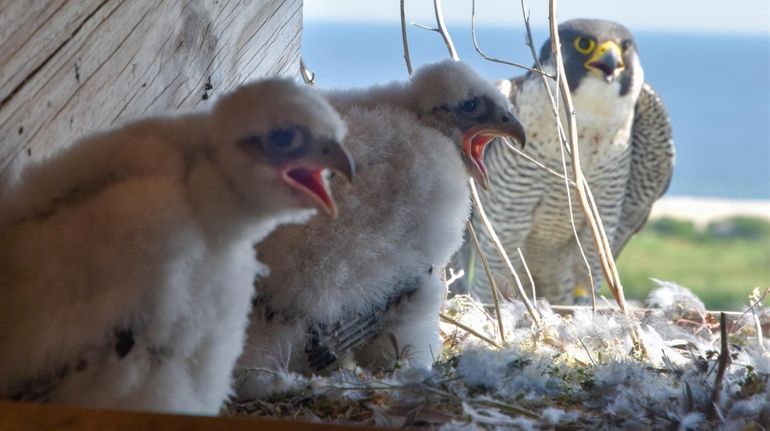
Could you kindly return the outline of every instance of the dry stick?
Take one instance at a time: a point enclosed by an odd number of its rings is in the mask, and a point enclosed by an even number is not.
[[[541,69],[537,68],[533,68],[514,62],[491,57],[484,53],[479,46],[476,35],[476,7],[475,9],[476,1],[472,0],[472,19],[471,23],[472,39],[474,47],[479,55],[486,60],[519,68],[541,74],[551,78],[555,78],[553,76],[546,73]]]
[[[498,252],[506,263],[508,268],[514,279],[519,294],[534,322],[539,326],[541,322],[539,314],[527,297],[522,286],[521,281],[497,236],[484,210],[474,183],[473,179],[469,179],[469,183],[472,191],[473,203],[485,227],[486,232],[494,241]],[[422,26],[419,27],[440,33],[448,49],[450,56],[455,60],[459,60],[451,38],[444,24],[443,14],[441,10],[440,0],[434,0],[434,8],[438,28],[433,29]]]
[[[523,151],[519,149],[513,144],[511,142],[509,138],[503,137],[503,141],[508,149],[513,152],[534,164],[538,167],[550,173],[559,178],[568,182],[569,186],[574,186],[575,184],[573,180],[560,173],[553,169],[538,161]]]
[[[769,293],[770,295],[770,288],[766,288],[765,290],[755,301],[751,302],[749,308],[743,311],[739,317],[734,321],[730,330],[731,333],[736,333],[740,329],[736,327],[742,319],[749,311],[753,311],[754,307],[759,306],[764,300]]]
[[[766,352],[767,351],[764,345],[764,339],[763,335],[761,322],[756,312],[752,306],[752,315],[753,315],[756,332],[757,343],[759,347],[762,352]]]
[[[445,24],[440,0],[434,0],[434,11],[437,27],[433,28],[415,23],[411,24],[423,29],[436,32],[440,34],[449,52],[450,58],[456,61],[460,59],[455,48],[453,42]]]
[[[556,77],[543,71],[533,47],[531,40],[531,34],[528,33],[527,43],[531,48],[536,62],[537,68],[532,68],[513,62],[490,57],[482,51],[476,37],[476,23],[475,0],[472,1],[472,19],[471,26],[473,43],[476,51],[480,56],[486,60],[525,69],[542,75],[552,79]],[[547,171],[564,180],[565,176],[548,167],[523,151],[518,149],[511,143],[509,138],[503,136],[503,141],[510,150],[518,154],[542,169]],[[525,14],[525,23],[529,27],[528,18]],[[567,179],[571,185],[574,185],[574,181]]]
[[[501,341],[505,346],[506,342],[504,333],[504,329],[499,304],[499,291],[492,273],[486,256],[483,252],[474,228],[469,219],[466,223],[467,229],[471,236],[476,250],[480,257],[491,287],[493,299],[501,340]]]
[[[440,318],[446,322],[454,325],[459,328],[497,348],[501,349],[502,347],[493,340],[487,337],[471,328],[452,318],[443,313],[440,313]]]
[[[529,269],[521,249],[517,247],[517,251],[521,260],[526,273],[532,290],[532,301],[536,303],[537,299],[535,285],[532,274]]]
[[[304,61],[300,55],[300,72],[302,77],[305,84],[311,86],[315,85],[315,73],[308,70]]]
[[[577,125],[575,115],[575,111],[567,81],[562,58],[556,16],[556,0],[549,0],[549,14],[551,38],[551,46],[557,71],[557,76],[559,80],[559,89],[563,100],[568,121],[569,141],[569,146],[571,150],[572,167],[576,185],[576,190],[586,219],[594,237],[595,243],[603,269],[610,285],[611,291],[618,290],[620,283],[620,279],[615,279],[609,265],[611,258],[607,255],[605,246],[596,217],[598,213],[594,214],[594,207],[589,202],[587,187],[587,182],[584,177],[581,166],[579,152]],[[625,311],[625,303],[613,292],[622,310]]]
[[[459,272],[455,272],[453,268],[449,268],[450,275],[447,279],[446,274],[446,268],[444,271],[444,275],[445,283],[447,287],[454,283],[456,281],[461,278],[465,275],[464,270],[461,269]]]
[[[756,329],[756,333],[757,341],[759,347],[762,352],[766,352],[767,351],[764,345],[764,339],[761,322],[755,308],[758,305],[763,301],[765,296],[770,292],[770,288],[766,289],[764,293],[760,297],[759,293],[759,289],[755,288],[752,294],[756,297],[756,301],[750,305],[750,310],[751,310]]]
[[[562,162],[563,175],[559,176],[565,180],[565,188],[567,191],[567,200],[569,213],[570,225],[579,251],[583,262],[587,270],[588,277],[592,295],[592,309],[596,311],[596,300],[594,288],[594,282],[591,267],[579,236],[577,230],[572,204],[571,191],[570,186],[575,186],[575,182],[568,178],[566,163],[566,158],[564,152],[571,153],[570,148],[567,146],[566,135],[562,126],[557,101],[545,76],[541,75],[542,81],[552,107],[552,112],[555,118],[556,126],[560,141],[560,150]],[[521,0],[520,3],[527,36],[526,43],[529,47],[537,68],[542,69],[542,65],[536,52],[531,30],[529,13],[526,5],[525,0]],[[558,73],[557,75],[557,87],[558,85]]]
[[[475,185],[475,181],[471,178],[469,182],[472,195],[472,201],[477,214],[482,221],[488,235],[492,240],[501,258],[502,258],[514,279],[519,295],[533,320],[539,326],[542,324],[539,312],[535,309],[525,292],[522,283],[497,235],[492,226],[485,212],[483,207]]]
[[[631,335],[635,348],[643,354],[647,354],[635,327],[630,318],[625,301],[623,289],[606,235],[601,224],[599,214],[591,195],[589,202],[590,189],[583,175],[580,163],[577,127],[574,107],[566,78],[560,45],[556,15],[556,0],[549,0],[549,15],[551,39],[551,45],[557,70],[557,76],[561,80],[559,88],[564,101],[569,124],[569,140],[571,151],[573,174],[575,180],[577,192],[585,218],[589,225],[600,260],[603,271],[608,284],[621,310],[631,323]]]
[[[566,153],[571,153],[567,144],[567,140],[561,125],[561,120],[558,108],[555,103],[553,107],[558,125],[560,134],[560,154],[565,181],[564,185],[566,192],[566,196],[568,207],[568,212],[571,228],[588,276],[589,284],[592,296],[592,310],[596,310],[596,301],[593,272],[578,232],[573,208],[572,191],[567,181],[568,176],[567,169]],[[573,181],[571,185],[577,189],[577,184]],[[557,88],[559,85],[559,80],[557,79]]]
[[[428,386],[424,389],[437,394],[463,402],[475,403],[490,407],[495,407],[508,412],[534,419],[540,419],[539,415],[533,412],[520,407],[515,406],[490,399],[478,400],[480,399],[468,399],[449,392],[436,388]]]
[[[405,3],[405,0],[400,0],[400,9],[401,27],[404,56],[408,73],[410,75],[412,75],[413,71],[410,58],[408,41],[406,23],[404,3]]]
[[[708,415],[710,420],[716,419],[718,415],[718,405],[721,395],[721,391],[723,384],[723,379],[728,365],[730,361],[728,341],[727,337],[726,318],[725,313],[720,313],[720,325],[721,347],[718,362],[718,366],[716,378],[711,399],[711,404]]]
[[[450,34],[446,28],[444,20],[443,13],[440,0],[434,0],[434,11],[436,19],[437,25],[437,30],[442,37],[449,51],[450,57],[455,61],[459,60],[459,57],[452,41]]]

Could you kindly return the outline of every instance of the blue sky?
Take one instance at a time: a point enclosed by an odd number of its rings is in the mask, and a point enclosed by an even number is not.
[[[770,35],[770,1],[766,0],[563,0],[558,3],[558,21],[580,17],[605,18],[623,23],[633,31],[648,30],[723,33],[760,34]],[[304,16],[307,21],[365,21],[388,22],[399,19],[399,0],[305,0]],[[519,26],[522,22],[519,0],[477,0],[477,20],[480,25]],[[448,24],[470,24],[471,0],[443,0],[443,10]],[[406,0],[407,20],[430,25],[434,24],[432,0]],[[532,26],[547,27],[548,0],[530,0],[526,2],[530,8]]]

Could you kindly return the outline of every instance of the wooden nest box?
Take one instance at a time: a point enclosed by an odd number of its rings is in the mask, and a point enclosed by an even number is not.
[[[302,27],[302,0],[200,1],[144,0],[122,1],[92,0],[74,1],[56,0],[22,1],[0,0],[0,186],[29,162],[43,157],[86,134],[150,114],[195,108],[242,83],[265,76],[298,74]],[[329,429],[325,426],[253,419],[214,418],[102,411],[63,406],[24,404],[0,401],[0,430],[50,429],[179,430],[214,429],[247,430]]]

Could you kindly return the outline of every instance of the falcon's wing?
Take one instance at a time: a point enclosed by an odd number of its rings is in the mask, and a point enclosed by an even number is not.
[[[618,255],[631,237],[643,227],[650,213],[652,205],[667,190],[671,180],[675,158],[670,118],[661,100],[652,87],[645,83],[636,104],[631,139],[631,160],[630,177],[625,193],[619,227],[611,244],[614,257]]]

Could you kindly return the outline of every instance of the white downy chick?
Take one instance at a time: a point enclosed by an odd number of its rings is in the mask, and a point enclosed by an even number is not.
[[[266,275],[266,268],[254,260],[252,247],[280,224],[306,222],[320,207],[334,214],[336,210],[323,175],[327,167],[351,177],[353,162],[340,144],[346,129],[338,114],[319,94],[285,79],[272,79],[246,85],[221,98],[210,111],[148,119],[82,139],[47,160],[26,169],[0,200],[0,398],[45,401],[118,409],[215,414],[231,391],[232,367],[242,350],[255,275]]]
[[[340,217],[329,224],[312,221],[306,226],[282,227],[267,238],[257,257],[271,267],[270,276],[256,282],[257,295],[244,351],[237,367],[237,393],[240,398],[262,397],[270,393],[271,378],[285,369],[297,372],[320,371],[351,355],[358,364],[391,367],[398,362],[429,369],[439,352],[438,315],[446,292],[439,274],[462,242],[463,230],[471,208],[467,184],[469,173],[486,185],[487,177],[483,162],[484,146],[498,135],[512,136],[523,144],[526,135],[498,90],[461,62],[445,61],[419,69],[410,81],[364,90],[330,92],[326,95],[348,124],[349,131],[345,143],[357,164],[356,182],[349,187],[338,185],[335,191],[340,207]]]

